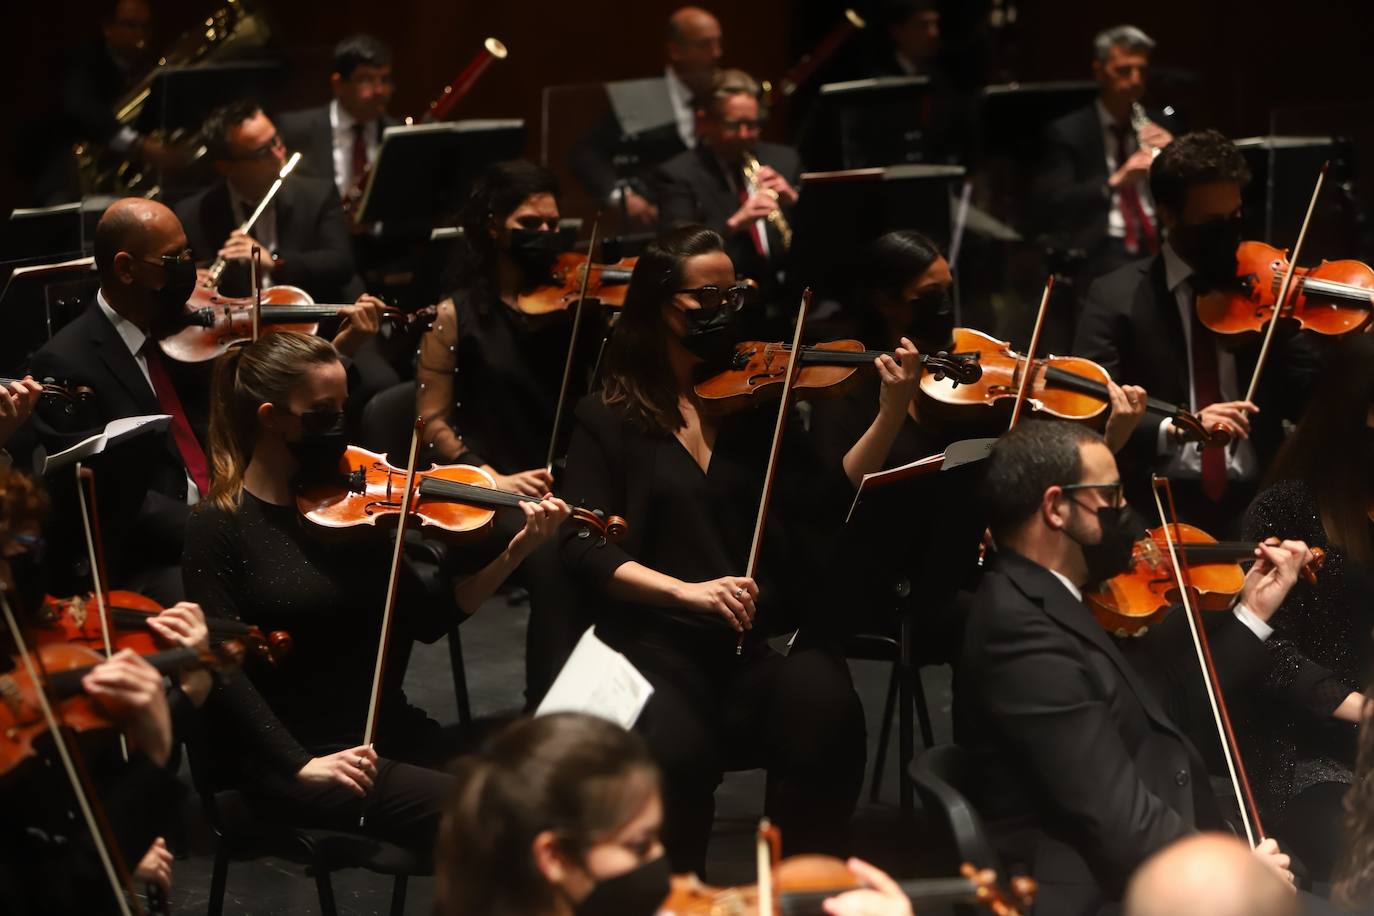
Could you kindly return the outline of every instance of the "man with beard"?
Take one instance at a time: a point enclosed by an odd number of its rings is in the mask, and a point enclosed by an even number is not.
[[[1233,437],[1229,447],[1204,449],[1180,439],[1172,422],[1141,423],[1119,456],[1128,493],[1139,505],[1148,502],[1149,473],[1156,470],[1173,479],[1181,517],[1219,537],[1226,536],[1252,496],[1282,437],[1282,419],[1297,420],[1317,369],[1315,354],[1303,340],[1280,327],[1253,402],[1244,399],[1261,346],[1255,337],[1234,346],[1203,327],[1196,315],[1196,299],[1208,291],[1236,284],[1236,251],[1240,241],[1241,189],[1250,176],[1238,149],[1219,133],[1208,129],[1182,136],[1161,151],[1150,172],[1150,188],[1166,237],[1158,255],[1147,261],[1126,265],[1100,278],[1088,289],[1072,352],[1100,363],[1117,383],[1140,385],[1156,398],[1190,408],[1208,429],[1220,426]]]

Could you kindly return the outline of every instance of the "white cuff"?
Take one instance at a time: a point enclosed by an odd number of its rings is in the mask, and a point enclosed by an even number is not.
[[[1272,635],[1274,630],[1268,623],[1261,619],[1242,603],[1238,603],[1233,607],[1232,612],[1239,621],[1254,633],[1254,635],[1262,641],[1267,641]]]
[[[1172,455],[1174,451],[1171,429],[1173,422],[1172,418],[1166,418],[1160,421],[1157,433],[1157,455],[1164,456]]]

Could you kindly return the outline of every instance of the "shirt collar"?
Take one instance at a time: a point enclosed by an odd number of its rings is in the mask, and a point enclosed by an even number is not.
[[[1195,271],[1189,266],[1175,250],[1167,238],[1161,248],[1161,252],[1164,262],[1167,289],[1172,293],[1177,291],[1178,287],[1189,280]]]
[[[1054,576],[1067,588],[1077,601],[1082,601],[1082,593],[1080,588],[1059,571],[1046,567],[1049,572]]]
[[[334,99],[329,104],[329,116],[332,129],[337,133],[351,133],[357,121],[347,110],[342,107],[338,100]]]
[[[676,108],[682,108],[691,109],[693,95],[692,91],[671,66],[666,66],[664,72],[669,94]]]
[[[148,338],[147,334],[130,321],[122,316],[114,310],[105,297],[102,290],[97,290],[96,303],[130,351],[135,357],[139,356]]]

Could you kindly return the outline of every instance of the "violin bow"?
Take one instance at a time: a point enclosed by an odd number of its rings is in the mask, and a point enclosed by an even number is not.
[[[1284,275],[1274,307],[1272,315],[1266,328],[1262,344],[1246,394],[1245,400],[1253,402],[1261,375],[1270,351],[1274,334],[1286,302],[1297,267],[1301,250],[1329,167],[1329,160],[1322,165],[1316,181],[1303,222],[1289,259],[1288,268]]]
[[[252,248],[250,261],[251,283],[254,290],[254,301],[250,310],[251,316],[251,341],[256,342],[260,336],[262,295],[262,284],[259,266],[260,250],[259,246],[255,245]]]
[[[56,712],[47,694],[47,680],[31,654],[4,590],[0,588],[0,607],[26,673],[33,684],[40,709],[46,722],[63,769],[69,781],[108,882],[122,916],[144,915],[132,888],[132,879],[123,861],[116,844],[112,842],[109,826],[84,766],[78,767],[76,756],[80,753],[77,747],[68,745],[64,724]]]
[[[570,382],[575,352],[580,330],[597,237],[599,224],[599,212],[593,222],[588,247],[587,259],[583,266],[583,274],[578,298],[574,311],[571,334],[555,413],[545,467],[547,473],[552,474],[557,451],[560,429]]]
[[[776,471],[786,419],[792,403],[792,390],[802,366],[800,357],[803,351],[801,344],[803,331],[813,292],[809,287],[803,291],[798,309],[793,342],[789,353],[785,377],[785,383],[780,396],[774,431],[752,538],[745,576],[752,579],[756,577],[762,539],[776,475]],[[744,641],[744,630],[737,637],[735,655],[741,655]]]
[[[96,612],[100,625],[105,658],[109,658],[114,654],[111,635],[111,626],[105,599],[108,588],[104,558],[103,543],[99,531],[99,519],[94,474],[78,461],[74,466],[80,518],[82,523],[96,604]],[[121,730],[119,737],[121,755],[126,763],[129,759],[127,741]]]
[[[1031,389],[1033,375],[1035,370],[1034,361],[1037,353],[1054,281],[1053,274],[1046,281],[1031,338],[1025,357],[1025,363],[1008,427],[1008,431],[1014,428],[1018,422],[1028,393]]]
[[[1167,478],[1156,475],[1152,478],[1154,499],[1160,517],[1167,551],[1174,570],[1175,583],[1178,587],[1217,731],[1225,756],[1229,775],[1249,844],[1253,849],[1264,836],[1264,832],[1249,780],[1240,753],[1213,659],[1210,644],[1197,606],[1192,599],[1191,575],[1186,559],[1186,549],[1181,551],[1175,535],[1180,530],[1171,487]],[[1160,494],[1162,489],[1168,502],[1168,516]]]
[[[414,484],[419,446],[425,424],[424,417],[417,417],[411,439],[400,511],[397,523],[386,596],[363,739],[363,745],[370,747],[374,744],[376,721],[380,705],[382,681],[393,622],[407,523],[416,496]],[[365,826],[366,806],[359,816],[359,827]]]
[[[760,819],[756,832],[755,843],[757,890],[757,904],[759,916],[773,916],[775,908],[774,870],[780,858],[780,849],[781,835],[778,827],[771,822],[769,818],[764,817]]]

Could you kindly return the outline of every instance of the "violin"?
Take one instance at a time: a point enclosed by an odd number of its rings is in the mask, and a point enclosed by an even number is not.
[[[62,599],[46,596],[37,613],[35,636],[39,644],[70,642],[103,649],[104,643],[99,617],[101,608],[93,593]],[[155,639],[148,620],[166,610],[156,601],[134,592],[115,590],[105,594],[105,608],[114,650],[129,648],[141,655],[151,655],[168,647]],[[206,622],[212,647],[231,641],[239,643],[248,655],[264,664],[275,665],[291,650],[292,638],[284,631],[274,631],[265,636],[258,626],[224,618],[207,617]]]
[[[1085,600],[1100,624],[1109,632],[1122,636],[1137,636],[1162,619],[1172,606],[1180,602],[1175,572],[1168,553],[1164,529],[1155,528],[1134,545],[1131,569],[1104,582],[1100,591],[1085,594]],[[1187,524],[1170,525],[1169,533],[1190,567],[1191,584],[1198,607],[1205,611],[1228,611],[1243,587],[1245,573],[1239,562],[1254,558],[1254,542],[1219,542],[1202,530]],[[1300,572],[1305,581],[1314,584],[1325,559],[1325,553],[1319,548],[1312,548],[1313,560]]]
[[[197,286],[186,306],[186,327],[159,342],[165,355],[180,362],[197,363],[212,360],[223,354],[233,345],[253,340],[253,312],[255,307],[252,298],[227,298],[210,289]],[[316,303],[303,289],[283,284],[264,289],[258,318],[261,332],[289,330],[315,334],[320,322],[338,316],[345,305]],[[408,323],[414,319],[396,309],[387,308],[382,313],[384,319]]]
[[[0,676],[0,693],[6,701],[0,705],[0,778],[9,774],[25,761],[38,755],[33,742],[50,729],[42,713],[39,692],[44,689],[58,709],[60,721],[73,732],[82,733],[114,727],[106,711],[84,693],[80,682],[92,669],[106,660],[103,654],[89,647],[71,643],[55,642],[36,646],[31,650],[44,681],[44,685],[38,685],[18,658],[12,658],[13,668]],[[181,647],[144,656],[145,660],[163,674],[174,674],[188,667],[206,667],[218,670],[237,666],[242,657],[242,647],[227,642],[221,649],[207,653]]]
[[[297,495],[297,508],[306,520],[326,530],[339,531],[397,525],[405,495],[406,469],[391,466],[383,455],[350,445],[341,459],[338,478],[304,487]],[[539,503],[541,498],[497,489],[493,477],[481,468],[464,465],[440,465],[415,473],[412,513],[421,530],[437,537],[461,543],[479,539],[490,530],[497,508],[518,508],[521,503]],[[618,516],[606,517],[600,510],[573,509],[570,522],[581,529],[578,535],[589,538],[593,533],[612,542],[621,539],[627,530],[626,521]]]
[[[981,368],[981,377],[959,388],[952,379],[925,375],[920,379],[920,391],[936,413],[977,406],[987,410],[1010,407],[1016,400],[1027,362],[1025,357],[1012,350],[1009,344],[974,329],[958,328],[954,330],[954,351],[959,354],[973,354]],[[1104,420],[1109,407],[1108,374],[1098,363],[1080,357],[1047,356],[1033,360],[1034,369],[1025,394],[1025,405],[1031,409],[1056,418],[1080,421]],[[1182,431],[1184,439],[1210,444],[1216,441],[1217,431],[1205,429],[1200,420],[1183,406],[1147,398],[1146,413],[1169,419]]]
[[[1202,324],[1216,333],[1228,336],[1261,331],[1275,314],[1296,321],[1301,329],[1329,336],[1339,336],[1360,331],[1369,326],[1374,295],[1374,269],[1356,260],[1323,261],[1315,267],[1296,267],[1284,303],[1279,307],[1277,302],[1283,281],[1291,266],[1284,250],[1258,241],[1245,241],[1237,248],[1237,285],[1205,294],[1197,298],[1197,313]]]
[[[779,394],[786,379],[791,344],[747,341],[737,345],[725,368],[695,383],[694,391],[703,405],[714,412],[727,413],[754,405]],[[803,347],[800,356],[801,369],[793,386],[798,397],[842,393],[854,377],[858,368],[870,365],[885,352],[866,350],[858,340],[839,340]],[[920,355],[922,370],[938,380],[948,379],[952,386],[975,383],[983,375],[978,353],[941,353]]]
[[[41,386],[40,400],[65,402],[68,407],[77,402],[87,400],[94,395],[94,390],[88,386],[59,383],[51,378],[45,378],[40,382]],[[22,380],[8,377],[0,377],[0,388],[7,388]]]
[[[630,278],[638,257],[628,257],[612,263],[590,262],[587,255],[575,252],[564,252],[557,256],[548,282],[518,296],[515,308],[526,315],[545,315],[563,311],[576,304],[585,281],[586,299],[598,301],[603,305],[618,308],[622,306]]]

